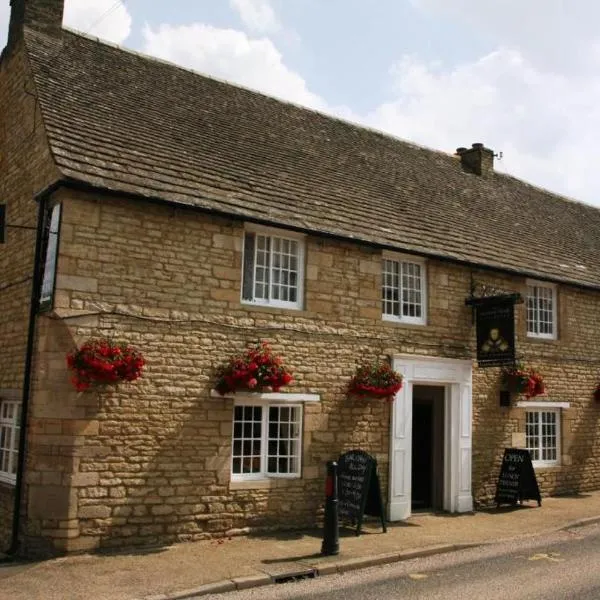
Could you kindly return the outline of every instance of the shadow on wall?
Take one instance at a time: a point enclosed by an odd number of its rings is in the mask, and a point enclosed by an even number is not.
[[[48,549],[82,551],[104,548],[160,546],[176,542],[247,533],[250,527],[275,530],[304,528],[316,525],[322,504],[326,461],[351,448],[364,448],[377,457],[385,497],[388,465],[389,403],[381,402],[347,400],[345,390],[356,360],[373,349],[351,342],[337,344],[329,358],[332,364],[347,365],[336,374],[340,391],[320,403],[305,408],[305,418],[313,422],[304,435],[303,478],[277,481],[270,488],[230,490],[230,476],[233,400],[210,397],[214,367],[225,361],[236,348],[243,348],[250,341],[240,333],[213,324],[202,330],[178,324],[175,333],[169,324],[156,323],[150,331],[146,322],[107,316],[100,323],[96,317],[75,323],[41,318],[40,352],[31,417],[27,547],[35,553],[48,553]],[[136,382],[94,392],[77,393],[70,384],[64,356],[74,347],[74,334],[80,343],[95,332],[132,344],[142,351],[147,361],[145,376]],[[304,364],[314,342],[309,334],[297,333],[292,337],[272,339],[274,348],[285,356],[290,365],[300,365],[297,378],[318,393],[331,389],[331,367],[315,356],[313,365]]]
[[[578,381],[584,382],[580,389],[590,392],[581,396],[576,403],[572,402],[571,407],[564,415],[562,421],[562,430],[563,444],[566,437],[570,438],[570,448],[567,461],[557,473],[554,489],[560,494],[566,493],[579,494],[584,491],[597,490],[600,485],[600,402],[594,400],[593,393],[598,381],[590,377],[589,369],[583,369],[576,376]]]
[[[473,398],[473,463],[478,474],[478,479],[473,481],[473,491],[475,508],[479,509],[493,506],[497,482],[501,467],[504,448],[512,447],[512,433],[518,432],[518,419],[514,417],[509,417],[509,409],[500,407],[499,402],[499,396],[501,384],[499,368],[488,368],[474,371],[474,379],[477,378],[477,384],[472,388],[486,391]]]

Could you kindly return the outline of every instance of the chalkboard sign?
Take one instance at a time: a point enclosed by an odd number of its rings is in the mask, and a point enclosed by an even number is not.
[[[338,463],[338,510],[341,521],[349,521],[356,524],[356,535],[360,535],[363,517],[365,515],[380,517],[383,530],[386,533],[386,529],[379,478],[377,472],[377,461],[371,456],[362,450],[352,450],[340,456]]]
[[[520,503],[524,500],[537,500],[539,506],[541,506],[541,497],[537,481],[531,460],[530,452],[526,449],[506,448],[504,454],[502,464],[497,486],[495,501],[498,506],[501,504],[513,504]]]

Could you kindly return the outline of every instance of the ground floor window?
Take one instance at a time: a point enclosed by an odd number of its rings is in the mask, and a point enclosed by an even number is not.
[[[21,403],[17,401],[0,400],[0,481],[4,481],[10,483],[14,483],[16,479],[20,424]]]
[[[303,408],[301,404],[279,403],[251,400],[236,400],[234,408],[232,450],[232,480],[260,479],[270,477],[299,477],[301,465],[301,437]]]
[[[526,411],[526,446],[531,455],[532,461],[534,466],[549,466],[558,464],[560,455],[560,409],[544,409],[532,410],[530,409]]]

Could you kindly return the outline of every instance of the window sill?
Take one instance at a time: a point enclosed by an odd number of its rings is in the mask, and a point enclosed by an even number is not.
[[[246,398],[250,399],[282,402],[319,402],[321,399],[319,394],[296,393],[288,392],[261,392],[257,393],[244,391],[227,393],[223,395],[213,389],[210,393],[210,398]]]
[[[558,463],[550,464],[539,464],[534,461],[532,463],[533,468],[537,471],[552,471],[559,470],[562,466],[562,465]]]
[[[549,400],[547,401],[518,401],[515,405],[519,408],[533,408],[550,409],[555,408],[566,409],[570,408],[570,402],[554,402]]]
[[[558,340],[556,336],[550,336],[538,335],[527,333],[526,337],[527,341],[536,342],[557,342]]]
[[[301,479],[299,475],[292,476],[262,479],[252,480],[240,480],[230,481],[229,488],[231,491],[240,490],[263,489],[268,489],[285,486],[291,481],[297,481]]]
[[[383,315],[382,318],[382,323],[393,326],[413,327],[417,328],[421,328],[427,326],[427,321],[409,321],[387,316]]]
[[[17,478],[13,479],[4,478],[0,476],[0,489],[13,490],[16,486],[16,479]]]

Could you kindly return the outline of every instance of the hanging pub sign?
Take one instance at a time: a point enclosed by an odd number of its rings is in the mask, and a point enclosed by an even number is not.
[[[479,367],[489,367],[515,364],[515,339],[514,306],[520,295],[501,295],[467,300],[467,303],[474,307],[476,316],[477,358]]]

